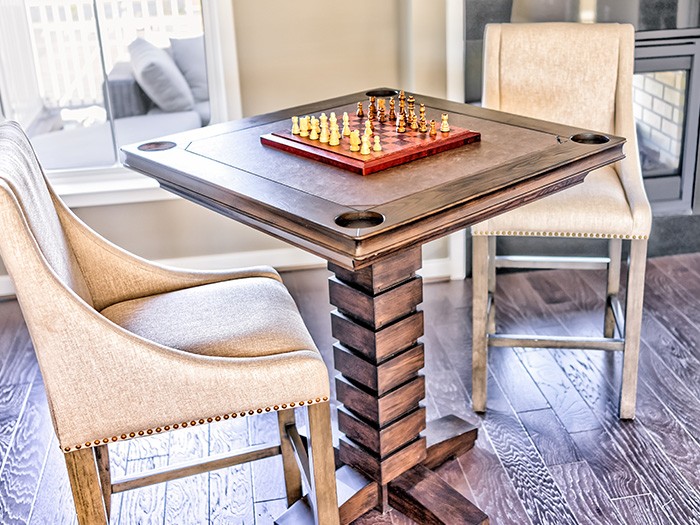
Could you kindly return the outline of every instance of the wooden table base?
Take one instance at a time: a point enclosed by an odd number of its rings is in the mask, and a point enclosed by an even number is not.
[[[338,409],[338,425],[342,434],[338,454],[342,466],[337,472],[341,524],[349,523],[374,508],[386,513],[390,505],[419,523],[460,525],[488,523],[488,517],[430,469],[469,450],[476,439],[478,429],[455,416],[448,416],[426,424],[426,410],[419,404],[425,397],[425,378],[420,372],[424,365],[424,347],[418,340],[423,334],[423,312],[417,308],[422,301],[422,278],[415,273],[421,267],[421,248],[416,247],[380,261],[364,269],[351,271],[329,263],[329,268],[335,275],[329,279],[330,301],[338,309],[331,313],[332,334],[339,341],[334,346],[337,400],[344,405]],[[291,523],[290,515],[285,514],[276,523]]]

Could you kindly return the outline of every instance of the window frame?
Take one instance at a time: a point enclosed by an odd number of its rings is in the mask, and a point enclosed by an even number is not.
[[[46,174],[55,189],[69,207],[100,206],[177,199],[178,197],[161,189],[155,180],[135,172],[117,163],[110,166],[101,166],[73,169],[46,170]],[[201,0],[205,45],[205,54],[210,100],[211,121],[209,125],[241,117],[240,85],[238,79],[238,71],[232,3],[213,0]],[[227,64],[226,71],[223,64]]]

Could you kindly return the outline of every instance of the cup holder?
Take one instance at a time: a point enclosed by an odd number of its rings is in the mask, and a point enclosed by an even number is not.
[[[579,133],[571,137],[571,140],[577,143],[593,145],[602,144],[606,143],[610,141],[609,137],[601,134],[593,133]]]
[[[385,218],[382,214],[371,211],[353,211],[343,213],[335,218],[335,223],[341,227],[350,228],[365,228],[377,226],[384,222]]]
[[[366,96],[371,97],[384,98],[397,96],[400,93],[396,90],[390,89],[377,89],[366,92]]]
[[[169,141],[153,141],[155,142],[150,142],[139,145],[137,149],[141,151],[162,151],[174,148],[177,145],[173,142]]]

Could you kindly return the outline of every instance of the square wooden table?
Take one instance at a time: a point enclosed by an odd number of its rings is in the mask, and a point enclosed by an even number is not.
[[[425,398],[424,351],[420,338],[423,333],[422,282],[416,271],[420,268],[422,244],[583,181],[589,171],[623,158],[623,138],[417,95],[416,101],[425,103],[430,120],[447,111],[450,124],[479,132],[482,140],[365,176],[261,144],[260,136],[291,127],[291,116],[354,112],[357,102],[368,100],[365,91],[291,109],[185,132],[152,142],[124,147],[125,165],[157,180],[164,189],[325,258],[334,276],[330,278],[330,301],[338,309],[331,313],[332,334],[338,341],[334,346],[337,400],[345,406],[338,409],[338,425],[342,433],[338,456],[345,465],[338,472],[341,521],[346,524],[371,509],[392,506],[421,523],[486,523],[484,514],[430,470],[472,447],[477,429],[452,415],[428,423],[421,401]]]

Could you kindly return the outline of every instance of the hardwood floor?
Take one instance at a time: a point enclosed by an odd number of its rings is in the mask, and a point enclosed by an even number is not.
[[[648,264],[637,415],[635,422],[621,422],[616,418],[622,356],[601,352],[493,349],[489,357],[488,413],[481,418],[470,410],[470,281],[426,284],[424,302],[428,420],[451,412],[482,426],[475,449],[441,467],[441,476],[490,515],[492,524],[700,524],[700,253],[652,259]],[[31,344],[16,301],[0,302],[0,524],[76,524],[62,456],[53,435],[45,394]],[[224,523],[269,524],[286,506],[280,458],[269,458],[255,463],[134,491],[114,498],[112,524],[168,523],[177,524]],[[603,273],[549,271],[507,274],[498,277],[498,328],[521,332],[597,334],[602,332]],[[275,440],[276,419],[268,415],[201,427],[110,445],[113,476],[176,462],[183,458]],[[330,365],[331,359],[327,271],[290,272],[284,276],[314,337]],[[394,511],[384,516],[375,513],[361,523],[406,525],[411,522]]]

